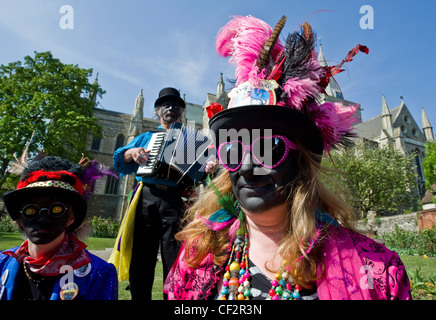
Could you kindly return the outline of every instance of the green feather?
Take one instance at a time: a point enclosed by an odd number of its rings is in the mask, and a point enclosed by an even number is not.
[[[206,179],[206,181],[208,185],[214,192],[217,195],[218,199],[217,201],[220,206],[236,217],[238,217],[238,211],[236,210],[237,202],[238,201],[234,201],[234,199],[233,194],[229,193],[224,195],[216,188],[211,179],[209,175],[208,175]]]

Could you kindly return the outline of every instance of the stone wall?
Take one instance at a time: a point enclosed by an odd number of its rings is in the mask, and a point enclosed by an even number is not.
[[[100,195],[91,195],[88,204],[88,210],[87,215],[91,220],[95,216],[105,218],[109,218],[115,219],[117,218],[118,208],[121,202],[122,195],[98,194]]]
[[[417,214],[416,212],[407,214],[402,214],[386,217],[380,217],[374,220],[372,216],[367,221],[359,220],[357,223],[356,228],[362,233],[371,237],[375,237],[383,235],[385,233],[390,233],[395,230],[396,225],[401,229],[411,231],[418,231]]]

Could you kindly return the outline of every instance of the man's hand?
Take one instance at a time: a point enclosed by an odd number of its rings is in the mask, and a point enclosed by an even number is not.
[[[126,163],[130,163],[132,160],[136,163],[140,165],[146,162],[148,159],[150,151],[142,147],[137,147],[139,148],[131,148],[124,152],[123,159]]]
[[[206,163],[205,172],[208,174],[214,174],[217,170],[219,166],[219,164],[218,160],[213,160],[215,161],[207,161]]]

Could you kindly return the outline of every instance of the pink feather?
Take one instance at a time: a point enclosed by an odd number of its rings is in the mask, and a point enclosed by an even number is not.
[[[307,106],[307,114],[317,126],[321,133],[324,143],[324,149],[327,153],[336,145],[340,143],[345,136],[352,133],[352,125],[356,123],[358,120],[356,116],[354,116],[359,107],[358,105],[346,106],[339,102],[334,103],[330,102],[326,102],[320,106],[315,102]]]
[[[200,220],[210,229],[214,231],[218,231],[229,225],[234,222],[235,218],[237,221],[236,217],[224,222],[217,222],[211,221],[208,219],[204,218],[197,214],[196,213],[196,217]]]
[[[299,78],[295,77],[287,80],[282,89],[285,91],[289,98],[286,100],[287,105],[294,107],[300,110],[308,98],[316,98],[322,90],[321,86],[319,84],[324,72],[322,68],[319,68],[319,63],[317,60],[317,53],[313,50],[311,58],[307,63],[309,67],[307,68],[314,71],[308,74],[307,74],[305,78]]]
[[[228,232],[229,237],[231,242],[233,242],[236,236],[237,230],[239,229],[240,225],[240,220],[238,219],[236,219],[231,226]]]
[[[235,74],[236,82],[236,86],[248,80],[254,86],[258,85],[260,79],[264,79],[265,75],[257,66],[259,55],[264,45],[272,33],[271,27],[263,21],[257,18],[250,16],[245,17],[241,16],[234,16],[218,33],[216,40],[216,49],[219,55],[226,57],[231,56],[229,62],[235,65],[236,69]],[[284,46],[278,40],[273,50],[277,54]]]

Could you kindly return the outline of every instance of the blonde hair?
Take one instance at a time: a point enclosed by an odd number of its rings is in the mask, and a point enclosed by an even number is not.
[[[316,219],[315,213],[317,209],[328,214],[346,228],[352,229],[352,223],[354,219],[354,213],[351,206],[327,189],[321,182],[319,175],[326,173],[321,167],[315,156],[299,145],[299,151],[296,155],[299,163],[299,175],[288,187],[290,191],[286,202],[288,227],[288,231],[283,237],[279,244],[276,254],[280,255],[286,262],[296,283],[305,287],[310,286],[316,279],[318,264],[320,260],[320,245],[324,237],[328,236],[324,229],[317,236]],[[228,232],[230,227],[226,227],[218,231],[213,231],[204,225],[197,215],[204,218],[209,218],[211,214],[220,209],[217,196],[211,188],[207,187],[200,194],[194,205],[188,210],[184,220],[185,228],[176,235],[176,239],[185,242],[186,248],[196,249],[186,251],[186,260],[191,267],[198,267],[209,252],[212,252],[215,264],[223,265],[228,257],[228,251],[230,244]],[[221,171],[213,181],[214,186],[223,194],[232,194],[232,187],[228,171],[222,168]],[[316,238],[315,246],[306,254],[314,238]]]

